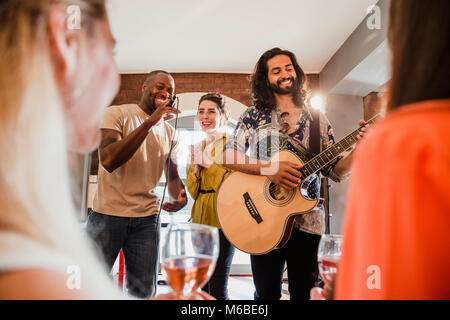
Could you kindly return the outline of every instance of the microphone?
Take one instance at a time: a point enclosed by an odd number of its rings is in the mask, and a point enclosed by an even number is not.
[[[168,106],[173,107],[175,103],[176,99],[177,101],[177,97],[175,94],[167,105]]]
[[[170,107],[174,107],[176,103],[176,108],[178,112],[178,98],[175,94],[166,106]],[[168,116],[176,117],[176,123],[178,118],[178,113],[175,114],[171,113],[167,113],[167,117]],[[175,128],[176,130],[176,125]]]

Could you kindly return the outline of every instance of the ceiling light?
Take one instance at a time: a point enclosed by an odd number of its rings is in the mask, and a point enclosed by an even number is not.
[[[316,94],[312,96],[310,100],[310,104],[312,108],[320,111],[325,114],[326,112],[325,100],[324,100],[323,96],[319,94]]]

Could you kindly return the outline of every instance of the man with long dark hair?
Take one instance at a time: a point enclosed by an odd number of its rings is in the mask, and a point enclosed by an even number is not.
[[[310,145],[310,130],[313,120],[318,121],[318,132],[315,133],[319,151],[331,146],[335,142],[331,125],[325,115],[312,110],[307,105],[306,77],[293,53],[279,48],[273,48],[262,55],[257,64],[251,80],[251,87],[255,104],[242,115],[233,135],[227,145],[224,160],[225,165],[235,170],[249,174],[266,175],[273,183],[282,188],[288,190],[298,187],[301,179],[300,166],[287,161],[271,162],[271,156],[282,150],[292,151],[305,161],[312,157]],[[261,255],[252,255],[251,260],[253,277],[256,290],[254,299],[280,299],[282,279],[285,264],[287,263],[288,271],[289,290],[291,299],[309,299],[309,292],[317,278],[317,250],[321,235],[325,231],[323,210],[316,209],[309,213],[297,216],[293,230],[289,240],[283,248]],[[340,157],[321,172],[337,182],[349,175],[352,153],[344,158]],[[316,175],[308,190],[309,197],[319,198],[320,181]],[[245,155],[250,147],[250,156]],[[244,160],[239,162],[236,158]]]

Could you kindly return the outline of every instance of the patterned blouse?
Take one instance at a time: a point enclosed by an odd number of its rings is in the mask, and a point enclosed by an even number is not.
[[[310,158],[309,153],[310,124],[313,119],[308,107],[303,108],[302,112],[299,118],[294,131],[290,134],[285,134],[283,130],[283,124],[282,115],[278,107],[273,110],[266,109],[261,111],[253,107],[249,107],[241,116],[232,136],[229,139],[225,149],[233,149],[246,154],[250,157],[262,160],[270,160],[271,156],[282,150],[288,150],[297,154],[304,163]],[[304,215],[297,215],[295,222],[295,226],[301,230],[306,232],[320,235],[325,232],[325,216],[323,210],[316,208],[309,213]],[[334,144],[335,140],[332,127],[324,114],[320,113],[319,119],[320,123],[320,149],[321,151]],[[320,198],[320,180],[317,175],[313,175],[309,180],[308,195],[312,198]],[[339,177],[334,171],[335,164],[343,157],[339,156],[336,160],[321,171],[322,175],[326,176],[336,182],[340,182],[343,177]]]

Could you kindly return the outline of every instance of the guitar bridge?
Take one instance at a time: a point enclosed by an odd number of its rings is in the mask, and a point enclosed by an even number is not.
[[[243,193],[244,202],[250,214],[255,220],[258,224],[262,223],[263,220],[259,213],[250,196],[248,192],[244,194]]]

